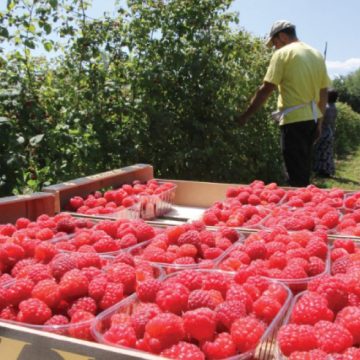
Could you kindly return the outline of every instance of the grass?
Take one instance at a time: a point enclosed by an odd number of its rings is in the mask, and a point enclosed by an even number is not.
[[[346,159],[336,160],[336,171],[335,176],[329,178],[325,178],[315,177],[312,182],[317,186],[323,188],[329,188],[336,187],[349,190],[360,190],[360,146],[355,152],[345,158]]]

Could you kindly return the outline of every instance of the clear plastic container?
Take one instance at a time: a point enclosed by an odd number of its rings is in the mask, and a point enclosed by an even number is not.
[[[151,220],[160,217],[164,215],[171,210],[174,203],[175,195],[177,186],[174,183],[171,188],[157,194],[148,195],[144,194],[138,195],[139,202],[135,205],[138,205],[139,217],[146,220]],[[160,184],[165,183],[160,181],[158,183]]]
[[[287,279],[275,278],[264,276],[265,278],[277,281],[284,284],[290,288],[294,294],[304,291],[307,287],[307,285],[310,281],[330,273],[330,250],[328,245],[327,256],[325,260],[325,269],[322,273],[312,276],[304,278],[294,279]],[[214,268],[219,269],[222,271],[227,271],[221,268],[221,264],[230,257],[231,253],[237,249],[237,247],[243,245],[243,243],[239,241],[239,242],[235,243],[233,247],[228,249],[215,261]],[[235,274],[237,271],[229,272]],[[246,237],[244,235],[243,239]],[[246,234],[247,236],[250,234]]]
[[[151,261],[147,260],[152,266],[156,266],[160,267],[164,269],[166,273],[170,273],[183,270],[198,269],[214,269],[216,264],[217,260],[222,257],[224,253],[235,246],[239,241],[242,242],[244,238],[242,234],[239,234],[238,240],[231,245],[228,249],[224,251],[221,255],[214,259],[208,259],[206,260],[202,258],[196,258],[197,262],[192,264],[182,264],[159,262]],[[152,240],[144,242],[127,249],[127,251],[136,258],[143,259],[142,255],[145,249],[150,245]],[[219,230],[214,228],[208,230],[215,232]]]
[[[287,298],[276,316],[267,327],[258,344],[255,349],[248,351],[222,360],[249,360],[255,358],[261,360],[269,360],[274,359],[274,347],[277,331],[281,325],[291,301],[292,297],[291,291],[284,285],[274,280],[267,280],[271,283],[278,283],[283,286],[287,293]],[[108,330],[111,323],[111,317],[115,314],[119,313],[124,314],[131,315],[133,312],[141,303],[135,294],[133,297],[127,299],[121,303],[117,304],[98,315],[92,325],[92,333],[97,342],[104,344],[110,345],[125,349],[125,347],[115,344],[107,342],[104,336],[105,332]],[[196,272],[208,273],[215,272],[225,274],[229,277],[229,281],[231,281],[233,275],[229,273],[225,273],[218,270],[209,270],[197,269]],[[168,278],[176,275],[176,272],[165,277],[164,280]],[[144,352],[138,350],[140,359],[144,353]],[[158,357],[154,355],[156,359]],[[163,359],[161,356],[159,359]]]

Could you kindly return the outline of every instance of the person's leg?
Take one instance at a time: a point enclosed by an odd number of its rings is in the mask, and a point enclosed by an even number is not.
[[[286,168],[289,176],[289,182],[291,186],[302,187],[309,185],[310,179],[313,143],[316,127],[315,121],[305,121],[281,126],[281,139],[282,151]]]

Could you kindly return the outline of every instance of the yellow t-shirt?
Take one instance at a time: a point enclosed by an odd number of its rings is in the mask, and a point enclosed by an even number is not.
[[[329,87],[331,82],[328,76],[324,59],[318,51],[303,42],[296,41],[285,46],[275,51],[271,59],[264,81],[271,83],[278,86],[279,93],[278,102],[278,109],[283,110],[297,105],[306,104],[306,106],[292,111],[285,115],[280,125],[310,120],[314,118],[311,103],[312,99],[318,104],[321,89]],[[322,117],[320,109],[316,105],[317,117]]]

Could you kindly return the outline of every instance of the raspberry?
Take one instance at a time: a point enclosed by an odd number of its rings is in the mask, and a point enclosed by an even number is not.
[[[72,209],[76,211],[76,210],[82,206],[83,206],[84,202],[83,198],[79,196],[71,197],[69,203]]]
[[[99,307],[104,310],[121,301],[124,297],[124,289],[122,284],[120,283],[119,283],[107,282],[105,290],[100,302],[99,303]]]
[[[119,283],[123,285],[125,294],[131,294],[135,291],[136,281],[136,274],[135,270],[132,266],[122,263],[117,263],[106,269],[106,276],[108,280],[115,283]]]
[[[21,269],[29,265],[34,265],[37,263],[35,259],[31,258],[28,258],[21,260],[17,262],[14,266],[11,271],[11,275],[14,277],[17,277],[18,273],[22,270]]]
[[[136,236],[139,243],[144,241],[152,239],[155,235],[156,234],[154,228],[150,225],[142,221],[138,221],[135,226]]]
[[[16,309],[12,306],[5,306],[0,312],[0,319],[8,320],[12,321],[16,321],[17,319],[17,313]]]
[[[230,332],[233,340],[237,348],[240,352],[244,352],[255,349],[265,331],[265,326],[260,320],[247,316],[249,317],[244,317],[233,322]]]
[[[88,295],[88,290],[89,282],[86,276],[82,274],[80,270],[76,269],[73,269],[64,274],[59,283],[59,288],[62,295],[65,299],[72,299]]]
[[[320,349],[328,353],[340,353],[344,351],[353,344],[353,337],[349,330],[343,326],[337,323],[336,324],[328,321],[319,321],[314,327],[316,336],[318,343]]]
[[[76,260],[73,255],[65,254],[58,254],[53,258],[49,264],[51,270],[53,275],[56,279],[60,279],[67,271],[77,268],[77,264]]]
[[[308,352],[304,352],[298,351],[294,352],[290,355],[289,360],[326,360],[327,358],[327,354],[320,350],[316,349]]]
[[[134,313],[132,315],[130,321],[136,333],[137,338],[141,338],[144,336],[145,328],[146,325],[149,321],[151,319],[157,315],[161,312],[160,308],[155,304],[151,303],[136,309]]]
[[[49,326],[56,326],[67,325],[69,322],[68,318],[62,315],[54,315],[48,320],[44,323],[44,325]]]
[[[161,286],[162,285],[160,281],[155,279],[149,279],[142,282],[137,286],[136,293],[139,299],[144,302],[151,302],[155,301],[157,292],[160,290]]]
[[[354,339],[353,344],[355,345],[359,345],[360,343],[360,308],[356,306],[348,306],[344,308],[337,314],[336,318],[335,323],[339,324],[348,329],[353,336]]]
[[[121,252],[117,254],[112,262],[113,264],[120,263],[124,263],[133,267],[135,267],[134,259],[132,255],[128,253],[124,252]]]
[[[186,287],[180,283],[176,283],[166,286],[166,285],[156,293],[156,302],[159,307],[164,311],[169,311],[174,313],[179,314],[187,309],[187,305],[190,292],[187,287]]]
[[[54,308],[60,303],[61,299],[61,295],[60,293],[58,284],[52,279],[44,279],[46,280],[39,281],[34,287],[32,291],[32,297],[41,300],[45,303],[51,308]]]
[[[309,263],[307,267],[307,272],[310,277],[318,275],[324,273],[326,269],[326,265],[325,265],[324,261],[319,258],[315,256],[313,256],[309,258]]]
[[[180,283],[184,285],[190,290],[194,290],[199,289],[202,287],[203,281],[203,276],[201,273],[194,271],[189,270],[185,270],[176,274],[176,276],[174,279],[175,281]]]
[[[116,242],[117,246],[121,249],[125,249],[133,246],[137,244],[138,242],[138,241],[135,235],[131,234],[127,234],[120,239],[121,240],[116,240]]]
[[[4,295],[4,299],[6,304],[9,305],[17,306],[20,302],[30,297],[34,284],[30,279],[18,279],[20,280],[16,280],[16,282],[11,284],[6,290]]]
[[[101,257],[96,253],[88,253],[90,252],[82,253],[80,255],[81,249],[79,249],[79,253],[77,253],[75,258],[76,260],[76,267],[80,269],[91,267],[101,268]]]
[[[52,230],[48,228],[44,228],[40,230],[39,230],[36,235],[36,238],[42,241],[44,241],[52,239],[54,236],[54,234]]]
[[[225,298],[226,292],[228,289],[229,279],[227,276],[222,273],[218,272],[211,272],[207,273],[203,280],[203,289],[206,290],[215,290],[219,291]]]
[[[237,241],[239,238],[239,234],[235,229],[227,228],[229,227],[224,227],[220,229],[220,234],[221,232],[222,236],[228,239],[233,243]]]
[[[218,335],[213,342],[207,341],[202,345],[202,349],[208,359],[223,359],[228,358],[233,356],[238,352],[230,334],[225,332]]]
[[[330,211],[332,212],[327,212],[321,219],[320,224],[325,226],[329,229],[332,229],[336,227],[339,221],[339,216],[337,212],[338,211]]]
[[[279,331],[277,336],[277,340],[281,351],[285,356],[289,356],[291,353],[299,351],[309,351],[317,348],[318,344],[316,335],[315,330],[313,326],[307,325],[287,324],[289,325],[282,326]]]
[[[73,302],[68,312],[69,317],[71,318],[74,313],[78,310],[83,310],[89,312],[93,314],[96,314],[97,309],[97,305],[95,301],[95,300],[90,297],[82,297]]]
[[[326,299],[322,296],[314,292],[306,292],[296,303],[292,311],[291,318],[291,322],[298,324],[304,324],[313,325],[321,320],[325,320],[332,321],[334,317],[333,313],[328,307],[328,303]]]
[[[280,310],[282,306],[280,302],[276,301],[273,297],[263,295],[259,298],[253,303],[253,310],[257,318],[261,319],[262,320],[267,323],[270,323],[276,316]]]
[[[328,250],[327,244],[323,242],[318,240],[319,239],[313,239],[315,240],[310,240],[306,246],[306,250],[308,251],[310,257],[311,256],[315,256],[320,258],[324,260],[327,256]]]
[[[188,304],[187,308],[188,310],[192,310],[203,307],[207,307],[213,310],[216,306],[216,301],[215,303],[213,299],[210,292],[206,290],[204,290],[199,289],[191,292],[188,299]]]
[[[15,225],[18,230],[20,229],[24,229],[28,227],[27,226],[32,222],[27,218],[22,217],[17,219]]]
[[[187,244],[191,244],[195,246],[199,246],[200,244],[200,237],[198,232],[194,230],[190,230],[180,235],[177,241],[177,244],[180,245]]]
[[[101,300],[105,293],[107,284],[108,282],[105,275],[98,275],[89,282],[88,291],[89,296],[93,298],[97,302]]]
[[[32,280],[35,283],[45,279],[52,279],[52,276],[50,268],[48,265],[40,264],[39,263],[32,265],[28,265],[24,267],[18,272],[17,277],[18,278],[28,278]]]
[[[333,245],[334,249],[340,248],[344,249],[350,254],[355,252],[355,242],[349,239],[335,239]]]
[[[37,245],[34,251],[34,255],[35,259],[44,263],[46,263],[50,262],[53,258],[58,252],[58,251],[55,245],[50,242],[45,242],[45,241]]]
[[[337,278],[333,277],[329,277],[322,280],[316,289],[316,292],[322,295],[328,300],[328,304],[329,308],[336,312],[340,310],[347,305],[348,301],[348,295],[345,283],[341,280]]]
[[[239,301],[245,304],[246,311],[249,313],[252,310],[253,300],[249,293],[247,292],[243,286],[236,284],[232,284],[228,290],[226,294],[226,301],[233,300]],[[257,290],[256,288],[257,292],[259,292],[258,288]]]
[[[337,274],[341,274],[346,273],[348,268],[349,268],[352,263],[352,261],[349,256],[344,256],[342,257],[337,259],[332,263],[331,268],[331,273],[335,275]]]
[[[208,308],[200,308],[185,312],[182,317],[184,322],[184,326],[187,336],[201,342],[202,341],[212,340],[214,338],[216,329],[216,313],[212,310]]]
[[[132,327],[127,324],[123,324],[119,324],[113,325],[104,333],[104,337],[103,337],[106,343],[115,344],[126,347],[129,347],[134,348],[136,344],[136,340],[137,340],[135,331]]]
[[[69,335],[73,337],[86,340],[93,341],[93,337],[90,330],[92,320],[96,317],[93,314],[83,310],[77,310],[73,315],[70,322],[71,326],[69,328]]]
[[[96,241],[93,246],[97,253],[108,253],[113,252],[119,250],[119,248],[115,240],[113,239],[109,236],[105,236]]]
[[[56,229],[57,232],[63,232],[69,234],[74,232],[75,230],[75,221],[71,218],[64,218],[57,222]]]
[[[149,347],[153,352],[158,353],[163,350],[181,341],[185,338],[185,334],[184,323],[182,318],[174,314],[170,313],[160,313],[153,318],[146,324],[145,331],[144,339],[149,345]]]
[[[44,324],[47,320],[51,318],[52,314],[51,310],[43,301],[34,298],[30,298],[21,302],[19,305],[19,312],[17,315],[17,321],[32,324],[38,324],[36,325]]]
[[[252,260],[259,259],[265,259],[267,255],[267,249],[264,242],[260,241],[255,241],[251,243],[246,245],[245,252],[249,255]]]
[[[173,359],[184,359],[201,360],[205,360],[205,358],[204,354],[196,345],[181,341],[179,343],[174,345],[169,348],[162,351],[160,355],[163,357]]]
[[[218,224],[219,220],[217,216],[213,210],[206,210],[203,215],[203,217],[202,219],[207,226],[213,226],[217,224]]]
[[[244,302],[240,301],[232,300],[227,300],[220,304],[215,308],[216,315],[216,319],[219,325],[226,329],[230,329],[233,322],[237,319],[243,317],[247,314],[246,310],[246,306]]]

